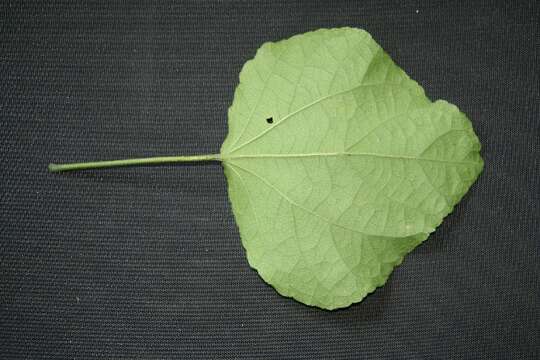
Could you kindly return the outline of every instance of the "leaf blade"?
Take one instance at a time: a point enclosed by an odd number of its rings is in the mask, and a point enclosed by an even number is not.
[[[360,300],[383,283],[405,254],[427,238],[471,186],[482,169],[479,142],[467,117],[454,106],[444,101],[431,102],[417,83],[410,79],[364,31],[348,28],[315,31],[276,43],[265,44],[244,67],[229,114],[230,131],[220,153],[229,185],[229,195],[250,265],[280,293],[308,304],[330,309],[347,306]],[[270,125],[265,121],[269,116],[276,120]]]

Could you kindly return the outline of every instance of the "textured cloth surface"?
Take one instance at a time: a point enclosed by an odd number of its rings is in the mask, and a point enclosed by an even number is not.
[[[0,359],[173,358],[253,359],[258,358],[420,358],[533,359],[539,357],[540,223],[539,4],[534,1],[403,2],[371,1],[235,2],[137,2],[36,2],[4,1],[0,3]],[[280,296],[248,266],[227,197],[226,182],[219,164],[144,167],[49,175],[46,163],[146,156],[218,152],[227,131],[227,113],[241,67],[264,41],[277,40],[320,27],[355,26],[366,29],[404,70],[424,87],[430,99],[447,99],[469,115],[483,145],[485,171],[460,204],[431,237],[405,259],[384,285],[360,303],[336,312],[322,311]]]

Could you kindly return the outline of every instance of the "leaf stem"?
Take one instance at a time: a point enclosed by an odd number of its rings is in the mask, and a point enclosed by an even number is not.
[[[94,169],[111,168],[138,165],[150,165],[192,162],[213,161],[221,161],[221,157],[220,154],[207,154],[203,155],[181,156],[173,156],[153,157],[117,160],[99,161],[89,162],[73,163],[57,164],[51,163],[47,166],[50,172],[59,172],[81,170]]]

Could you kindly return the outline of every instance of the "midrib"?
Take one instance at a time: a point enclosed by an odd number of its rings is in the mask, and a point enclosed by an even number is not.
[[[470,161],[463,161],[439,159],[427,158],[414,156],[383,154],[360,152],[356,153],[348,152],[330,152],[326,153],[322,152],[317,152],[313,153],[302,153],[280,154],[256,154],[234,155],[222,154],[220,159],[224,162],[239,159],[246,159],[285,158],[298,158],[321,157],[341,157],[358,156],[400,160],[411,161],[422,161],[442,163],[453,164],[460,164],[469,165],[476,164],[476,162]]]

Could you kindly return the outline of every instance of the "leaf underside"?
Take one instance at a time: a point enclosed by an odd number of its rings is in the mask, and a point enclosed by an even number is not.
[[[229,114],[229,133],[221,148],[221,155],[229,187],[229,196],[250,265],[281,294],[306,304],[328,309],[345,307],[360,300],[386,281],[393,268],[400,263],[405,255],[428,237],[465,194],[483,168],[479,142],[467,117],[453,105],[441,100],[432,102],[425,96],[423,89],[395,64],[366,31],[352,28],[318,30],[277,42],[263,44],[254,58],[244,65]]]

